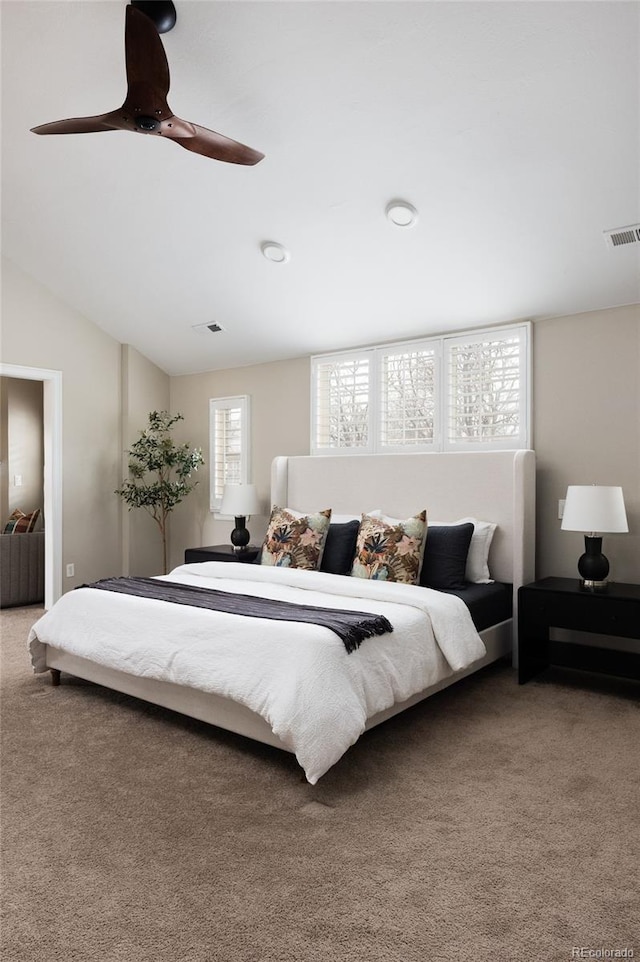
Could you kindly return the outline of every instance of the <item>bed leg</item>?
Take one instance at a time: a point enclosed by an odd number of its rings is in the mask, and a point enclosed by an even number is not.
[[[61,675],[61,671],[54,668],[50,668],[51,676],[51,683],[54,688],[60,685]]]

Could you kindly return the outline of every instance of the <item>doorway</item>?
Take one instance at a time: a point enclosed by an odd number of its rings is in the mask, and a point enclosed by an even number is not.
[[[49,609],[62,594],[62,372],[0,363],[0,376],[42,381],[43,385],[44,495],[43,504],[45,523],[45,608]]]

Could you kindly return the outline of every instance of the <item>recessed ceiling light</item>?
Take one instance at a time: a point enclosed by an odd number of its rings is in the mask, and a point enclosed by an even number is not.
[[[409,202],[394,200],[387,205],[386,210],[387,217],[395,226],[402,227],[410,227],[415,225],[418,215],[416,210]]]
[[[283,263],[289,260],[290,255],[286,248],[282,245],[276,242],[270,241],[262,242],[261,250],[264,257],[275,263]]]

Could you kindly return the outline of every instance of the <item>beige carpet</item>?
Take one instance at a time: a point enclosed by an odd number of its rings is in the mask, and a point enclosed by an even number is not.
[[[32,676],[25,640],[37,608],[2,612],[2,962],[404,962],[570,962],[577,949],[640,952],[638,857],[640,718],[636,684],[558,673],[519,688],[509,667],[492,667],[368,734],[314,788],[302,781],[294,757],[63,675],[61,688],[51,688],[47,676]]]

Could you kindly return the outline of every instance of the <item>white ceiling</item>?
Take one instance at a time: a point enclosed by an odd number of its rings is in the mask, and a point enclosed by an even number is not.
[[[124,2],[2,1],[2,245],[6,256],[120,341],[130,343],[170,374],[191,373],[514,320],[575,313],[640,301],[640,245],[610,250],[603,239],[604,230],[640,222],[640,5],[636,2],[453,2],[250,0],[176,2],[178,24],[162,38],[171,71],[170,105],[177,115],[262,150],[267,158],[253,168],[218,163],[157,139],[120,132],[38,137],[29,128],[49,121],[110,111],[124,101]],[[406,199],[419,210],[418,224],[410,229],[391,226],[384,208],[394,198]],[[287,264],[270,264],[259,251],[265,239],[283,243],[292,254]],[[216,321],[224,332],[205,335],[192,327]]]

